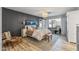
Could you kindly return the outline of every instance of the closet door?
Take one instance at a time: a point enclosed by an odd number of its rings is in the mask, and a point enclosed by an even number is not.
[[[68,41],[71,42],[76,43],[76,28],[74,23],[75,17],[76,16],[72,13],[71,13],[67,15],[67,33]]]
[[[75,11],[69,12],[67,14],[67,31],[68,35],[67,33],[68,37],[68,41],[70,42],[77,43],[77,37],[76,39],[77,34],[76,29],[76,25],[79,24],[79,10]]]

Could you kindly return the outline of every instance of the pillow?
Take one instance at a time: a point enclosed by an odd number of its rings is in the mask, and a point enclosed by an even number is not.
[[[26,31],[27,33],[27,29],[23,28],[25,29],[22,29],[21,33],[22,37],[26,37],[27,36]]]
[[[28,26],[28,30],[31,31],[33,31],[33,28],[30,26]]]

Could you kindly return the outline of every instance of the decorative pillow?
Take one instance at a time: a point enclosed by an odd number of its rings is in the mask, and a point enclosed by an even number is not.
[[[22,37],[26,37],[27,35],[26,31],[27,33],[27,29],[23,28],[25,29],[22,29],[21,33]]]
[[[28,36],[32,36],[33,33],[35,29],[30,26],[28,26],[27,34]]]
[[[28,26],[28,30],[31,31],[33,31],[33,28],[30,26]]]

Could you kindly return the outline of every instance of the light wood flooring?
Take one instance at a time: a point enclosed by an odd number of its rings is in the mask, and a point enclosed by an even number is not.
[[[43,51],[50,50],[52,46],[52,42],[51,41],[49,42],[46,40],[39,41],[35,39],[28,37],[26,38],[22,38],[22,42],[17,45],[13,48],[11,46],[5,47],[3,47],[3,51]]]
[[[17,45],[13,48],[11,46],[5,47],[3,46],[2,50],[5,51],[76,51],[76,44],[67,42],[64,40],[63,41],[64,38],[60,36],[55,36],[57,35],[53,36],[52,40],[49,41],[49,42],[46,40],[39,41],[35,39],[29,37],[25,38],[22,38],[22,42]]]

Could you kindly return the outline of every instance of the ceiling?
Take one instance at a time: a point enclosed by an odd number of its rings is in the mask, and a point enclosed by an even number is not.
[[[6,8],[17,11],[22,12],[28,14],[34,15],[37,16],[42,17],[41,13],[46,10],[48,12],[48,16],[55,16],[64,14],[70,11],[77,10],[79,8],[75,7],[6,7]]]

